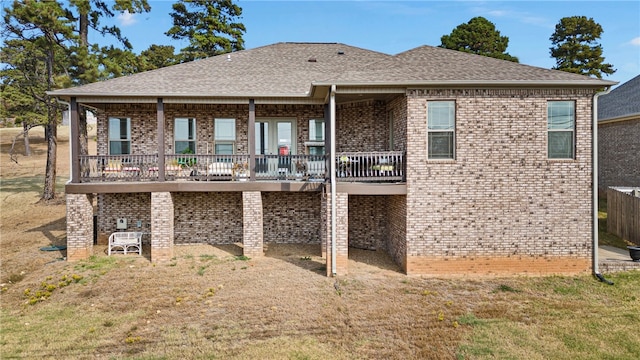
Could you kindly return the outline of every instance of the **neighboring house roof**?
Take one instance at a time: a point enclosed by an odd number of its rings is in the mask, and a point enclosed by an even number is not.
[[[565,72],[534,67],[477,55],[434,47],[422,46],[394,56],[338,43],[277,43],[271,45],[231,53],[77,87],[52,91],[50,95],[64,97],[80,96],[103,97],[116,96],[165,97],[313,97],[314,87],[326,87],[330,85],[351,85],[366,86],[389,85],[395,86],[440,85],[509,85],[514,86],[547,85],[603,87],[616,83]]]
[[[622,84],[614,89],[609,94],[603,95],[598,98],[598,122],[629,118],[640,118],[640,74],[627,82]]]

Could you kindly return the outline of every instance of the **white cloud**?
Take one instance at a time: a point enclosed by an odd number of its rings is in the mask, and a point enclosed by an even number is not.
[[[487,17],[503,18],[507,18],[518,22],[536,26],[546,28],[554,28],[555,24],[551,23],[550,20],[544,17],[535,15],[526,11],[517,11],[509,9],[492,9],[485,7],[478,6],[470,8],[471,13],[489,16]]]
[[[125,11],[121,13],[117,16],[117,20],[119,21],[120,25],[124,27],[132,25],[136,23],[137,19],[135,18],[135,14],[131,14],[127,11],[125,9]]]
[[[634,46],[640,46],[640,37],[635,37],[637,38],[634,38],[628,43]]]

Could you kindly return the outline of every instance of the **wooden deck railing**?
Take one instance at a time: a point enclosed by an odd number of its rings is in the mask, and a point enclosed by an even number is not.
[[[158,179],[157,155],[111,155],[107,156],[97,155],[82,155],[80,158],[80,182],[87,182],[116,181],[153,181]]]
[[[256,155],[255,168],[250,169],[250,155],[243,155],[170,154],[165,156],[165,180],[232,181],[248,181],[253,173],[256,181],[325,181],[328,177],[328,157],[324,155],[290,155],[286,156],[270,155]],[[105,156],[85,155],[80,157],[80,182],[129,181],[158,181],[158,155],[115,155]],[[405,181],[405,156],[403,152],[342,152],[335,156],[337,180],[343,182],[368,182]]]
[[[338,181],[369,182],[398,181],[405,181],[405,157],[403,152],[343,152],[336,155],[337,173]]]

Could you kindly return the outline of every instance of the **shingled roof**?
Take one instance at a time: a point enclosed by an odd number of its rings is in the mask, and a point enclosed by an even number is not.
[[[356,70],[343,73],[332,80],[338,83],[342,81],[352,83],[358,82],[369,83],[412,83],[423,84],[438,83],[493,84],[555,84],[592,85],[599,82],[602,87],[604,82],[586,76],[560,71],[541,68],[463,52],[424,45],[362,67]],[[616,83],[608,82],[610,86]]]
[[[640,74],[627,82],[622,84],[614,89],[609,94],[603,95],[598,98],[598,121],[603,121],[634,116],[640,117]]]
[[[277,43],[271,45],[231,53],[77,87],[52,91],[51,95],[63,97],[81,96],[102,97],[116,96],[165,97],[308,97],[313,86],[344,85],[388,85],[401,86],[445,84],[492,85],[500,84],[513,86],[528,85],[551,85],[603,87],[616,83],[564,72],[533,67],[502,60],[429,46],[422,46],[394,56],[338,43]]]

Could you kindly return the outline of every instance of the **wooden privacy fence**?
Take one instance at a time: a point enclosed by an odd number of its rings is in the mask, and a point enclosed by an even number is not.
[[[640,246],[640,196],[634,196],[634,193],[640,193],[640,188],[629,191],[623,191],[613,188],[607,188],[607,231]]]

